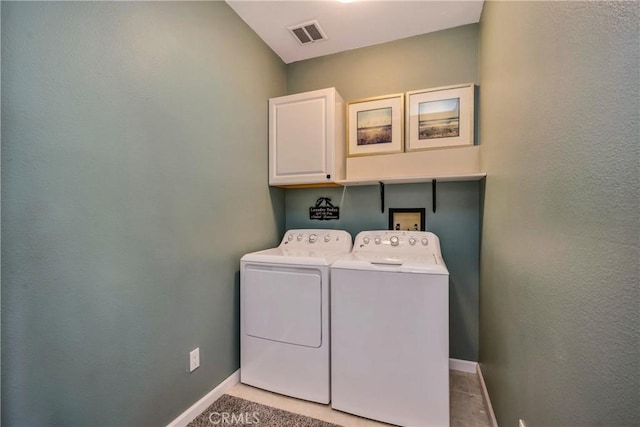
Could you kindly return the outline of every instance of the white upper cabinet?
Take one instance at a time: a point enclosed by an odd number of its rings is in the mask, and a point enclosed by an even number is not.
[[[322,184],[330,185],[345,178],[344,110],[344,100],[334,88],[313,91],[269,99],[269,184],[275,186],[313,185]]]

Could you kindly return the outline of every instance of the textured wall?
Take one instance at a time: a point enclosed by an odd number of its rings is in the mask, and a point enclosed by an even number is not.
[[[481,270],[481,316],[480,359],[499,424],[514,427],[521,417],[530,425],[640,425],[639,256],[640,219],[639,48],[639,2],[489,2],[484,5],[480,34],[480,60],[482,163],[488,174],[484,204]]]
[[[287,66],[288,93],[294,93],[334,86],[346,101],[353,99],[426,88],[477,81],[477,50],[478,25],[468,25],[452,29],[290,64]],[[386,186],[387,207],[404,208],[427,207],[427,228],[437,233],[441,240],[444,256],[451,273],[450,302],[450,337],[451,357],[477,361],[478,353],[479,213],[479,182],[462,183],[444,183],[438,186],[438,208],[435,214],[431,212],[431,184]],[[380,213],[379,190],[377,186],[348,188],[342,201],[343,189],[286,189],[286,228],[303,227],[326,227],[343,228],[353,234],[366,229],[386,229],[388,225],[388,211]],[[327,195],[341,204],[343,219],[338,222],[326,223],[308,220],[308,209],[318,197]]]
[[[284,224],[284,193],[267,188],[267,98],[285,94],[287,68],[223,2],[68,2],[50,3],[2,2],[2,425],[165,425],[239,367],[238,280],[239,257],[246,252],[277,244]],[[187,373],[188,352],[199,345],[202,366],[192,374]]]

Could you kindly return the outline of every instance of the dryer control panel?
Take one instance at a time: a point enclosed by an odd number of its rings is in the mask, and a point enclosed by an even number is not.
[[[360,232],[356,237],[354,244],[353,252],[383,252],[387,254],[396,252],[422,254],[429,253],[436,254],[440,254],[440,245],[438,237],[430,232],[412,231],[375,230]]]
[[[341,230],[317,229],[294,229],[286,232],[279,247],[294,248],[298,248],[315,249],[325,251],[348,252],[352,249],[352,237],[348,232]]]

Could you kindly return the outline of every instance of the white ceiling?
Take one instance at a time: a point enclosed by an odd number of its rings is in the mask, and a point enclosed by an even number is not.
[[[229,5],[280,57],[285,63],[289,63],[357,48],[386,42],[473,23],[479,22],[483,4],[482,0],[463,1],[397,0],[357,0],[347,3],[336,0],[306,1],[238,0],[225,0]],[[300,45],[286,27],[317,19],[317,20],[329,39],[304,45]]]

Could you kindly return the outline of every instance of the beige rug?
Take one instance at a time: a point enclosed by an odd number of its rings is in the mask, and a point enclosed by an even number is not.
[[[267,406],[225,394],[188,425],[188,427],[212,427],[247,426],[270,427],[340,427],[338,425]]]

